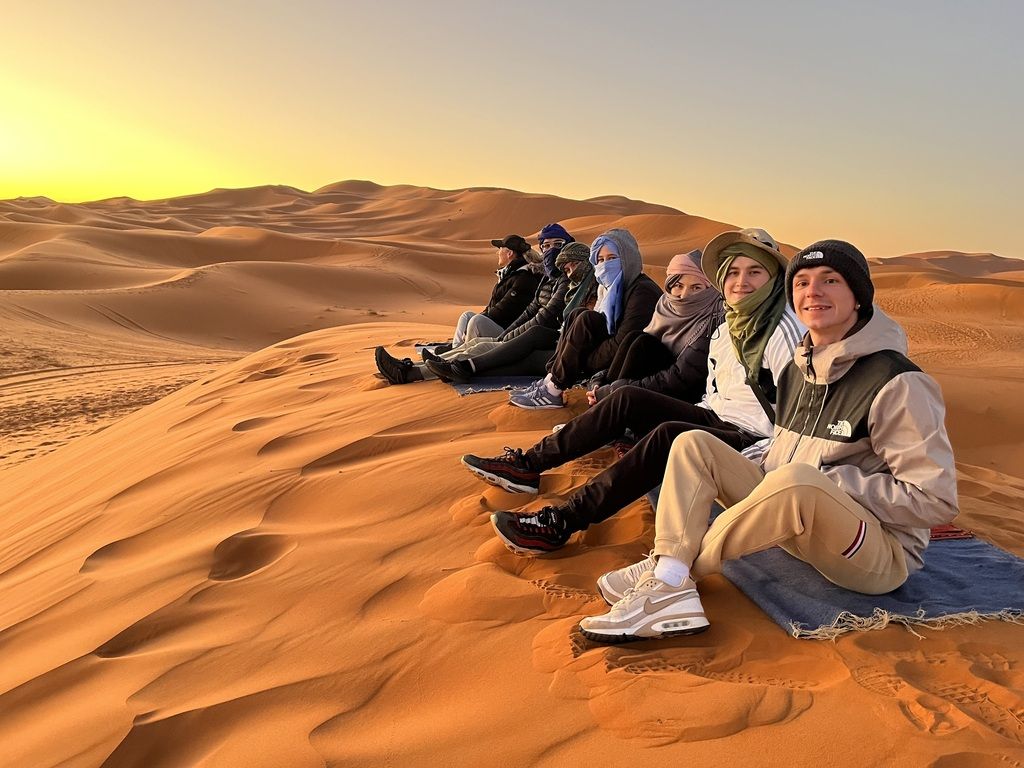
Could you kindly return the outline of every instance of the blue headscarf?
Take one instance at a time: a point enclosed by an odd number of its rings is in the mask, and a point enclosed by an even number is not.
[[[620,258],[597,263],[597,255],[600,250],[605,247],[617,256],[620,256],[618,244],[612,238],[602,234],[594,242],[591,247],[590,263],[594,265],[596,278],[604,290],[603,296],[599,299],[597,310],[605,315],[609,334],[613,334],[623,312],[623,266]]]

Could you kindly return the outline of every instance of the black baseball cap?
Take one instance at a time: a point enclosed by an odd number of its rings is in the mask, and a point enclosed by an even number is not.
[[[531,248],[530,244],[521,236],[517,234],[511,234],[502,239],[495,239],[491,240],[491,244],[497,248],[505,247],[508,248],[518,255],[525,255]]]

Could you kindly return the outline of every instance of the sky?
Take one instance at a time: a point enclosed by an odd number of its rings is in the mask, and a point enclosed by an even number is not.
[[[346,178],[449,189],[489,185],[578,199],[618,193],[716,220],[763,228],[797,247],[824,237],[849,239],[872,257],[945,249],[1024,257],[1024,228],[1019,227],[1024,133],[1024,2],[991,0],[744,2],[553,0],[503,3],[463,0],[310,0],[120,1],[0,0],[0,199],[40,195],[70,203],[116,196],[155,199],[228,187],[285,184],[309,191]]]

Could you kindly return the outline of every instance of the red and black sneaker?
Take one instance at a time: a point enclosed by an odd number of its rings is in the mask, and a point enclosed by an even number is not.
[[[542,554],[556,551],[566,544],[574,531],[569,525],[565,515],[556,507],[545,507],[539,511],[532,513],[516,513],[501,511],[491,514],[491,522],[498,535],[509,549],[517,554]]]
[[[470,471],[485,481],[513,493],[539,493],[540,473],[530,468],[521,449],[505,447],[505,455],[493,458],[484,458],[469,454],[462,456],[461,463]]]

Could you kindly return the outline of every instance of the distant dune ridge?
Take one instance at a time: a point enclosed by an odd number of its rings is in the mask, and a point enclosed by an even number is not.
[[[569,491],[612,459],[600,451],[545,476],[540,498],[513,496],[483,485],[457,466],[458,455],[528,445],[586,403],[575,391],[567,413],[509,409],[502,392],[461,398],[440,382],[388,388],[374,375],[371,348],[383,342],[405,356],[417,340],[442,338],[463,308],[482,305],[494,277],[492,239],[515,231],[533,240],[543,224],[558,220],[581,241],[617,225],[636,234],[650,274],[660,281],[671,255],[699,247],[730,225],[615,195],[579,201],[499,189],[439,190],[347,180],[311,192],[273,185],[144,202],[122,197],[73,206],[38,197],[0,201],[0,730],[6,766],[634,765],[649,761],[710,765],[892,765],[983,768],[1024,765],[1024,627],[995,622],[915,636],[895,627],[825,643],[790,639],[722,577],[703,582],[712,630],[695,638],[612,648],[594,648],[574,630],[580,615],[601,609],[592,583],[604,571],[641,558],[652,538],[653,513],[637,501],[555,557],[517,559],[498,544],[486,519],[495,508],[536,507]],[[909,330],[912,358],[942,383],[958,464],[962,526],[1024,557],[1024,261],[945,251],[871,260],[880,303]]]

